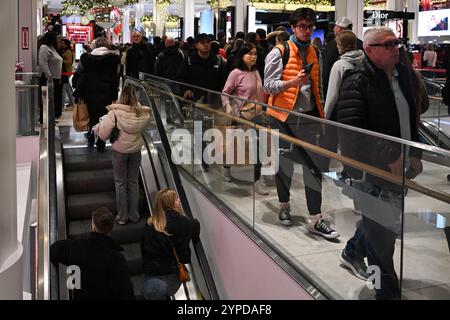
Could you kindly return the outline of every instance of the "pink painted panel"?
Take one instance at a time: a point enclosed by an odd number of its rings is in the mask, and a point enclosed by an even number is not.
[[[32,136],[28,137],[16,137],[16,164],[30,163],[34,163],[33,164],[36,169],[39,162],[39,136]]]
[[[193,188],[183,178],[183,184],[193,213],[200,222],[201,226],[201,238],[221,299],[233,299],[242,300],[246,299],[271,300],[284,299],[309,300],[313,299],[303,288],[282,269],[264,252],[202,194],[197,190]]]

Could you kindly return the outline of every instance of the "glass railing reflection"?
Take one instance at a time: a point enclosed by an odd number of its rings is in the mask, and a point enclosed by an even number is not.
[[[446,277],[440,268],[449,267],[448,245],[445,238],[446,218],[450,201],[449,186],[445,179],[450,170],[450,153],[443,150],[388,137],[293,112],[288,116],[289,130],[266,114],[255,114],[249,121],[242,117],[225,113],[224,99],[242,99],[150,76],[143,77],[152,95],[160,100],[159,108],[172,149],[172,161],[174,154],[187,161],[177,164],[229,208],[282,257],[300,272],[315,288],[326,296],[333,299],[413,298],[428,299],[432,294],[421,290],[435,284],[443,298],[450,299],[445,286]],[[421,258],[422,248],[432,251],[430,257],[436,264],[437,277],[428,277],[425,268],[427,261]],[[223,128],[240,129],[237,139],[226,151],[234,155],[223,154],[227,136]],[[313,215],[320,212],[325,221],[320,230],[334,229],[336,233],[327,237],[316,230]],[[424,213],[438,213],[440,229],[424,221]],[[283,207],[279,203],[290,204],[290,220],[281,214]],[[275,139],[277,144],[260,142],[263,132]],[[267,193],[258,188],[257,181],[263,176]],[[410,231],[418,229],[436,228],[422,235]],[[251,149],[259,156],[251,161],[247,158]],[[236,161],[234,154],[243,155],[241,162]],[[184,95],[186,91],[192,91],[192,97]],[[262,161],[265,153],[271,161]],[[246,132],[254,128],[254,135]],[[437,244],[438,251],[431,250]],[[243,105],[254,102],[242,101]],[[276,169],[271,171],[275,161]],[[225,162],[227,155],[231,161]]]

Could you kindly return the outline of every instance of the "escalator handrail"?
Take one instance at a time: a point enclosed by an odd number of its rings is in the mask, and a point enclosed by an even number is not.
[[[160,116],[154,101],[150,101],[147,93],[148,89],[144,83],[131,78],[126,77],[124,81],[124,87],[128,84],[141,88],[146,93],[150,108],[152,108],[153,114],[161,140],[171,172],[172,177],[184,212],[188,217],[192,219],[194,218],[185,192],[177,168],[171,159],[171,148]],[[211,270],[209,266],[205,252],[201,240],[193,244],[197,258],[201,267],[202,268],[209,294],[212,300],[219,300],[220,298],[216,287],[214,281]]]
[[[139,74],[153,80],[151,85],[159,85],[161,82],[172,83],[195,89],[198,89],[219,96],[225,96],[237,100],[245,101],[247,103],[255,103],[264,107],[265,108],[269,108],[293,115],[297,117],[312,120],[317,123],[321,123],[327,125],[363,134],[369,136],[398,143],[410,147],[438,153],[442,151],[447,152],[447,151],[438,148],[412,141],[368,130],[353,126],[306,114],[293,110],[288,110],[280,108],[276,106],[271,106],[261,102],[242,98],[200,87],[164,78],[144,73]],[[171,92],[164,92],[178,99],[192,105],[193,101],[174,94]],[[227,114],[223,111],[222,115],[231,119],[233,116]],[[147,79],[142,81],[146,84]],[[234,118],[241,119],[243,118],[234,117]],[[448,154],[450,157],[450,152]]]
[[[403,176],[395,174],[351,158],[342,155],[324,148],[304,141],[288,135],[271,129],[240,117],[234,116],[210,107],[209,105],[202,103],[195,103],[196,107],[204,110],[211,114],[217,114],[223,117],[228,118],[235,122],[260,130],[266,131],[270,135],[278,136],[282,140],[290,143],[324,157],[336,160],[355,169],[365,172],[382,179],[396,184],[400,186],[405,186],[422,194],[450,204],[450,194],[443,191],[433,189],[427,186],[419,184],[416,182]],[[417,143],[408,143],[408,145],[416,146],[421,150],[430,151],[445,156],[450,157],[450,152],[447,150]],[[187,103],[192,103],[192,101],[170,93],[173,97],[178,99]],[[355,127],[344,125],[353,131],[357,131]],[[372,131],[363,130],[368,132],[370,136],[374,136]],[[399,139],[403,145],[406,140]]]

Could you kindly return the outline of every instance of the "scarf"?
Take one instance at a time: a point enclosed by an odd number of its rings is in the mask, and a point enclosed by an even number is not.
[[[297,39],[293,33],[290,37],[290,40],[294,42],[300,51],[304,51],[310,44],[310,40],[306,42],[302,42]]]

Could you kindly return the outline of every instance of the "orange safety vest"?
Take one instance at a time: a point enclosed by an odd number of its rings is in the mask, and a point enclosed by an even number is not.
[[[310,44],[307,48],[307,54],[306,59],[308,63],[314,62],[314,64],[310,75],[312,82],[312,90],[315,97],[315,102],[321,118],[324,118],[324,113],[320,97],[319,78],[320,68],[319,63],[319,59],[317,56],[316,51]],[[298,53],[298,47],[289,39],[288,44],[290,48],[289,57],[286,65],[283,70],[281,80],[286,81],[293,79],[303,69],[302,64],[302,60]],[[275,95],[271,95],[268,102],[269,106],[274,106],[291,111],[293,110],[299,91],[299,86],[291,87]],[[283,122],[285,122],[288,117],[289,113],[270,108],[267,109],[267,114]],[[281,43],[276,46],[280,51],[282,57],[285,49]]]

